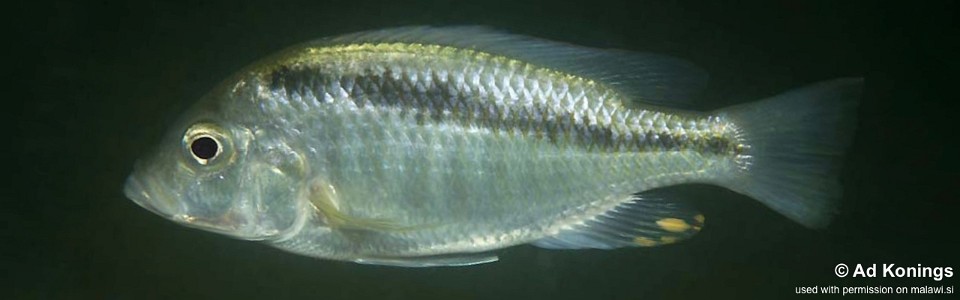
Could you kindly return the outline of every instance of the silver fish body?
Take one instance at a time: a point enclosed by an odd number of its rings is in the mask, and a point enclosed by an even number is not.
[[[794,220],[812,227],[824,226],[833,210],[838,190],[835,180],[836,163],[849,137],[860,81],[855,78],[828,82],[755,103],[711,112],[688,111],[666,107],[686,98],[705,80],[703,73],[682,61],[662,56],[587,49],[473,28],[435,29],[418,27],[361,33],[296,46],[246,68],[207,95],[183,120],[153,157],[140,163],[126,186],[127,195],[146,208],[184,224],[246,239],[259,240],[295,253],[331,259],[404,266],[469,265],[497,260],[487,251],[528,242],[546,248],[610,248],[667,244],[689,237],[702,227],[704,216],[666,196],[643,193],[656,188],[687,183],[706,183],[724,186],[757,199]]]

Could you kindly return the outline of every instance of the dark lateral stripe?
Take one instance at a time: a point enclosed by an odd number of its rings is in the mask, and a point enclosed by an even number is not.
[[[449,81],[433,78],[431,85],[405,80],[395,80],[389,70],[381,75],[333,78],[315,69],[292,69],[284,67],[272,72],[270,86],[271,90],[304,96],[310,94],[320,98],[332,88],[339,87],[348,93],[359,108],[368,105],[401,108],[402,114],[413,114],[419,124],[450,122],[487,128],[494,131],[519,132],[536,139],[546,139],[557,145],[574,145],[589,151],[616,152],[696,150],[703,153],[720,154],[730,154],[735,144],[730,138],[692,136],[670,131],[654,131],[619,133],[607,126],[591,124],[587,113],[577,120],[572,113],[560,111],[550,111],[540,103],[535,103],[532,108],[518,106],[498,107],[494,101],[483,101],[475,99],[476,95],[458,89]]]

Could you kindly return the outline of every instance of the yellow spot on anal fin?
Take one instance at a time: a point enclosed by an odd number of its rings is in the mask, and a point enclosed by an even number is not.
[[[700,214],[697,215],[693,217],[696,222],[697,223],[693,225],[693,229],[697,231],[700,231],[702,228],[705,221],[705,219],[704,215]]]
[[[664,230],[671,232],[682,232],[690,229],[692,227],[682,219],[672,218],[665,218],[657,221],[657,225],[661,227]]]
[[[644,237],[637,237],[632,241],[639,246],[646,247],[656,246],[658,243],[655,241],[651,239]]]
[[[660,239],[661,243],[666,244],[670,244],[674,243],[678,241],[678,239],[677,237],[669,236],[662,236]]]

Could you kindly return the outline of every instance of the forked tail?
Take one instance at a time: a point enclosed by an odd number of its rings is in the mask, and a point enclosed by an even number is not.
[[[856,107],[861,95],[863,82],[862,78],[844,78],[819,83],[787,92],[761,101],[720,109],[719,114],[726,117],[739,127],[742,139],[748,147],[743,154],[742,171],[737,175],[724,180],[722,184],[730,189],[754,198],[793,220],[811,228],[821,228],[826,226],[838,210],[838,202],[841,192],[838,176],[839,169],[843,154],[850,143],[856,124]]]

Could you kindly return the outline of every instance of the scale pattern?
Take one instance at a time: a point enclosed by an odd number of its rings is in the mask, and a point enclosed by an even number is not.
[[[534,240],[613,208],[634,193],[668,185],[709,180],[727,171],[738,151],[735,126],[709,114],[653,108],[637,104],[601,82],[499,56],[472,50],[430,45],[386,43],[314,47],[306,47],[258,71],[259,107],[280,128],[295,128],[299,135],[289,140],[302,142],[315,153],[310,158],[313,176],[336,187],[343,213],[356,217],[388,220],[417,230],[364,232],[363,243],[354,243],[356,233],[337,242],[313,240],[324,227],[316,224],[279,247],[301,253],[347,253],[369,255],[414,256],[493,249]],[[319,249],[343,242],[340,249]]]
[[[384,44],[363,44],[358,45],[313,49],[313,55],[348,58],[323,62],[300,62],[280,65],[268,75],[270,88],[275,96],[268,99],[290,99],[297,102],[288,104],[304,109],[308,109],[345,98],[358,108],[399,109],[402,116],[410,114],[421,124],[429,122],[436,124],[447,123],[485,128],[524,138],[546,139],[557,145],[574,145],[587,151],[618,152],[690,150],[703,153],[729,154],[737,150],[736,133],[715,117],[686,113],[672,113],[621,104],[630,100],[597,82],[503,57],[470,50],[424,45]]]

